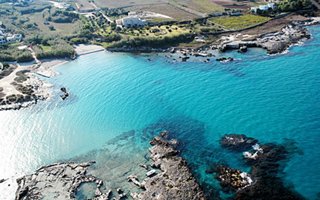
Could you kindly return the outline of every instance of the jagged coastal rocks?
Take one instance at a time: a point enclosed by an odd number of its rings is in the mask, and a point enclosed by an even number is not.
[[[121,186],[116,188],[108,188],[101,178],[90,174],[89,169],[95,165],[95,161],[80,163],[58,163],[42,167],[32,174],[17,179],[18,187],[16,194],[16,200],[39,199],[64,199],[68,200],[79,199],[78,193],[82,185],[87,184],[93,185],[90,190],[95,195],[89,199],[100,200],[132,199],[137,200],[156,199],[167,200],[171,199],[178,200],[203,200],[212,198],[206,193],[197,181],[187,163],[180,154],[178,141],[169,137],[169,132],[163,130],[159,135],[154,137],[149,143],[153,146],[149,148],[150,162],[146,162],[134,167],[140,170],[145,170],[144,177],[131,174],[127,175],[127,181],[133,185],[134,191],[129,191]],[[247,200],[257,199],[266,200],[273,199],[296,200],[303,200],[304,198],[292,188],[287,186],[279,175],[282,171],[282,164],[288,157],[290,152],[286,145],[270,143],[262,144],[256,139],[242,134],[227,134],[221,138],[220,145],[230,151],[235,153],[235,156],[242,156],[244,164],[250,167],[250,171],[246,172],[229,166],[223,163],[217,163],[206,170],[206,174],[212,174],[212,179],[216,179],[220,184],[221,188],[224,193],[231,194],[229,199],[242,200]],[[144,159],[149,160],[148,156]],[[219,195],[215,198],[220,199]]]
[[[234,193],[234,199],[244,200],[249,199],[260,199],[262,200],[267,199],[299,200],[304,199],[301,195],[296,192],[291,188],[286,186],[283,181],[279,176],[281,170],[282,162],[288,158],[289,152],[285,145],[269,143],[267,144],[259,144],[258,140],[246,136],[242,134],[229,134],[222,137],[220,141],[221,146],[235,152],[242,152],[244,162],[251,168],[250,173],[243,172],[237,169],[235,169],[223,164],[217,164],[213,170],[208,170],[207,173],[216,173],[215,177],[219,180],[221,186],[224,191]]]
[[[260,47],[266,49],[269,54],[275,54],[284,52],[290,45],[295,44],[304,39],[310,39],[311,36],[308,31],[304,26],[294,23],[288,25],[283,28],[279,32],[269,33],[258,36],[246,35],[241,34],[225,36],[221,37],[219,41],[219,45],[215,46],[221,51],[232,50],[238,50],[245,53],[247,47]]]
[[[167,50],[170,54],[166,57],[173,58],[173,61],[180,61],[185,62],[188,60],[195,60],[191,58],[200,57],[205,57],[201,61],[205,62],[209,62],[211,57],[217,57],[215,60],[222,63],[225,63],[236,60],[231,57],[219,57],[219,55],[216,51],[220,52],[224,52],[230,50],[236,50],[240,53],[246,53],[248,49],[253,47],[262,48],[266,50],[269,55],[276,54],[285,52],[290,46],[301,43],[311,38],[311,35],[305,26],[315,25],[320,23],[318,18],[305,18],[307,19],[287,22],[289,23],[283,24],[282,28],[277,28],[276,30],[268,31],[264,31],[260,34],[258,30],[253,29],[249,32],[245,32],[247,31],[221,33],[218,37],[216,41],[211,44],[206,45],[196,48],[171,48]],[[179,54],[178,58],[172,54]]]
[[[138,200],[153,199],[171,199],[182,200],[191,199],[198,200],[204,200],[205,198],[204,194],[196,181],[187,165],[186,161],[179,156],[179,152],[174,148],[177,144],[176,140],[166,140],[167,132],[162,132],[159,136],[155,137],[149,144],[154,145],[150,148],[151,158],[153,161],[153,167],[161,169],[159,173],[151,177],[144,180],[144,186],[145,190],[139,194],[132,194],[133,198]]]
[[[43,100],[48,98],[49,94],[48,89],[51,86],[48,84],[46,84],[33,74],[32,75],[30,70],[19,70],[17,65],[13,64],[6,64],[0,72],[0,80],[1,84],[0,91],[0,111],[3,110],[19,109],[23,107],[27,107],[38,102],[38,100]]]
[[[130,194],[131,198],[138,200],[155,199],[171,199],[184,200],[188,199],[201,200],[205,200],[204,194],[193,176],[184,159],[179,156],[179,152],[175,148],[178,143],[177,140],[166,140],[167,132],[163,132],[149,143],[153,145],[150,149],[150,156],[153,161],[153,165],[143,165],[137,166],[147,170],[145,179],[140,183],[137,177],[133,175],[128,176],[128,180],[134,184],[139,188],[143,190],[139,193],[135,192]],[[97,177],[88,174],[87,169],[96,163],[93,161],[85,163],[58,163],[42,167],[32,174],[23,177],[17,180],[18,188],[16,194],[16,200],[21,200],[34,199],[34,200],[46,198],[47,199],[76,199],[77,192],[82,184],[89,183],[95,184],[95,195],[94,200],[123,199],[130,197],[120,187],[116,189],[118,195],[113,195],[111,190],[107,188],[103,188],[103,181]]]
[[[254,145],[259,141],[255,139],[247,136],[243,134],[227,134],[223,136],[220,141],[221,146],[228,149],[242,151],[247,149]]]

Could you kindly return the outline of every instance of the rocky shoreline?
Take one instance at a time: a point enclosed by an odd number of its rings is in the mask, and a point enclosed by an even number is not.
[[[241,34],[227,36],[223,36],[219,41],[220,44],[214,47],[223,52],[229,50],[237,50],[241,51],[241,49],[249,47],[259,47],[267,50],[268,54],[276,54],[281,53],[288,49],[292,45],[304,40],[310,39],[311,36],[307,29],[304,26],[293,23],[288,25],[278,32],[270,33],[258,36],[245,35]]]
[[[10,71],[6,70],[2,70],[0,74],[2,75],[0,80],[1,84],[0,91],[0,111],[5,110],[16,110],[22,108],[24,108],[37,103],[40,100],[45,100],[50,96],[49,89],[52,85],[47,84],[42,81],[31,72],[32,71],[27,69],[21,70],[16,64],[10,64]]]
[[[72,163],[59,163],[46,166],[39,168],[34,174],[25,176],[19,179],[17,179],[18,187],[16,194],[16,200],[23,200],[32,199],[34,200],[46,198],[47,199],[62,199],[66,200],[71,199],[75,199],[77,190],[81,184],[88,183],[92,183],[96,184],[96,196],[95,200],[108,198],[111,193],[102,193],[100,190],[103,184],[102,180],[90,175],[87,175],[87,169],[95,162],[89,162],[80,164]]]
[[[153,146],[149,149],[151,158],[153,162],[151,165],[147,164],[142,164],[137,168],[142,168],[146,171],[144,180],[141,183],[136,175],[128,175],[128,181],[137,186],[140,192],[133,192],[126,194],[121,188],[113,189],[105,187],[103,181],[98,177],[88,174],[88,168],[94,167],[95,161],[80,163],[58,163],[42,167],[32,174],[17,179],[18,187],[16,194],[16,200],[37,199],[49,198],[50,199],[76,199],[76,197],[81,185],[88,183],[94,184],[94,200],[124,199],[131,198],[136,200],[155,199],[187,199],[204,200],[205,196],[197,182],[193,176],[184,159],[180,157],[179,153],[176,149],[178,142],[174,139],[169,140],[167,137],[168,132],[164,131],[160,135],[153,138],[150,144]],[[117,192],[111,192],[115,190]]]
[[[185,160],[179,156],[179,151],[175,150],[178,143],[176,139],[168,140],[167,137],[168,132],[164,131],[160,135],[155,137],[149,144],[154,145],[149,149],[153,162],[152,167],[160,170],[160,172],[155,175],[155,171],[150,171],[147,174],[148,177],[143,181],[143,185],[144,191],[139,194],[138,193],[132,194],[132,197],[137,200],[154,199],[177,199],[186,200],[184,199],[204,200],[205,196],[203,192],[189,169]],[[149,177],[154,174],[155,176]]]
[[[276,54],[285,52],[290,46],[302,42],[311,38],[311,36],[306,27],[307,26],[319,24],[320,20],[319,18],[307,18],[300,21],[290,21],[276,31],[270,32],[266,31],[260,34],[250,34],[240,32],[236,34],[231,33],[227,35],[222,34],[216,41],[211,44],[207,44],[201,47],[195,48],[182,48],[178,47],[162,48],[140,47],[129,47],[109,48],[108,51],[115,52],[142,53],[169,53],[168,58],[173,58],[174,61],[178,61],[185,62],[194,57],[201,57],[203,62],[209,62],[211,58],[217,56],[212,51],[224,52],[228,50],[237,50],[242,53],[247,52],[247,49],[253,47],[262,48],[266,50],[269,55]],[[214,60],[221,62],[227,62],[235,60],[227,57],[222,57]],[[172,54],[178,54],[177,58]],[[256,32],[253,29],[252,32]]]
[[[199,184],[188,164],[181,156],[179,149],[180,144],[178,140],[171,138],[169,131],[162,131],[150,141],[151,146],[148,155],[145,156],[146,161],[141,164],[129,167],[137,169],[130,174],[125,173],[128,183],[132,185],[131,190],[125,187],[126,182],[122,182],[113,186],[108,183],[114,179],[105,179],[101,173],[93,175],[89,169],[97,167],[95,161],[85,162],[65,162],[44,166],[37,170],[33,174],[27,175],[17,179],[18,187],[15,200],[40,199],[65,199],[69,200],[86,198],[96,200],[111,200],[130,199],[139,200],[152,199],[203,200],[213,198],[221,199],[221,195],[211,196],[207,192],[203,185]],[[220,183],[221,189],[225,194],[229,194],[230,199],[274,199],[303,200],[305,199],[291,187],[287,186],[279,175],[282,171],[283,162],[288,158],[291,150],[287,145],[270,143],[262,144],[257,139],[241,134],[227,134],[222,137],[219,145],[238,156],[242,154],[243,163],[251,168],[248,172],[237,169],[220,162],[213,165],[208,165],[208,169],[205,172]],[[94,196],[82,196],[81,187],[88,184],[91,186],[86,190]],[[218,189],[214,186],[207,186],[213,189]],[[108,170],[108,166],[104,166],[104,170]]]

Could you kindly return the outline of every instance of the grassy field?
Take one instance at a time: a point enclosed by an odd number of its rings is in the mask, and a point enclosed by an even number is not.
[[[171,0],[172,3],[175,4],[181,5],[186,8],[191,9],[197,12],[204,13],[220,12],[224,10],[224,9],[222,6],[215,3],[211,0]]]
[[[155,5],[155,6],[159,4],[168,3],[168,0],[131,0],[130,1],[126,0],[96,0],[94,1],[96,5],[102,8],[111,8],[128,7],[134,6],[149,5]],[[76,0],[79,1],[85,1],[83,0]]]
[[[197,15],[190,13],[175,6],[171,4],[166,3],[166,4],[150,5],[146,5],[134,6],[126,8],[126,10],[131,11],[149,11],[153,12],[158,13],[172,17],[173,19],[178,21],[189,20],[199,17]]]
[[[210,20],[211,22],[221,26],[226,29],[229,30],[237,30],[250,27],[256,25],[270,20],[270,18],[266,17],[248,14],[245,15],[232,17],[230,16],[219,17],[211,18]]]
[[[52,21],[45,24],[47,18],[49,14],[54,12],[56,8],[47,8],[43,10],[26,14],[21,14],[21,10],[32,9],[45,6],[50,6],[51,4],[44,3],[39,5],[39,2],[33,2],[30,6],[24,7],[13,7],[6,4],[0,4],[0,11],[2,14],[0,16],[1,21],[5,24],[8,30],[17,33],[23,33],[26,37],[33,36],[37,34],[41,34],[47,36],[68,36],[80,31],[81,27],[81,20],[78,20],[71,23],[56,23]],[[49,27],[53,27],[52,31]]]
[[[104,8],[124,8],[129,11],[136,11],[141,10],[146,11],[150,11],[163,14],[171,17],[177,20],[186,20],[193,19],[199,17],[203,17],[207,13],[211,13],[217,11],[223,11],[223,7],[215,3],[211,0],[147,0],[149,1],[143,0],[133,0],[129,1],[125,0],[116,0],[118,1],[110,0],[95,0],[94,3],[97,7]],[[76,3],[83,6],[82,9],[88,9],[93,8],[91,4],[86,0],[75,0]]]
[[[47,25],[44,24],[45,20],[46,21],[44,17],[43,16],[45,12],[40,12],[42,13],[34,13],[26,15],[26,17],[28,17],[30,21],[30,23],[36,23],[40,32],[49,35],[70,35],[80,30],[81,26],[81,21],[79,20],[73,23],[59,23],[51,22]],[[55,30],[51,30],[50,31],[49,26],[53,26]]]

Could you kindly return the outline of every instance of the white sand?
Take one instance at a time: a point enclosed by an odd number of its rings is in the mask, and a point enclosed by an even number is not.
[[[22,70],[20,66],[18,66],[11,74],[1,79],[0,80],[0,87],[4,88],[3,89],[3,93],[8,95],[13,94],[21,94],[21,92],[17,91],[14,86],[11,85],[12,82],[14,82],[14,78],[16,77],[16,73],[21,70]]]
[[[89,45],[79,44],[81,45],[76,45],[74,46],[75,48],[76,53],[80,56],[83,55],[92,53],[106,50],[101,46],[97,45]]]
[[[42,76],[48,77],[52,77],[57,75],[58,74],[55,70],[54,72],[54,67],[56,67],[66,63],[70,61],[66,59],[46,59],[41,61],[41,65],[36,68],[35,71],[36,73]]]

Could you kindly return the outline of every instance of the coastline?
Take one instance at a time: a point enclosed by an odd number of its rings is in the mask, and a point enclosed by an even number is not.
[[[249,47],[265,49],[270,56],[286,53],[291,46],[303,43],[312,37],[306,27],[308,26],[317,25],[320,23],[320,17],[305,17],[295,14],[290,14],[281,18],[275,19],[252,28],[241,30],[238,32],[233,31],[226,33],[222,33],[215,35],[216,39],[212,42],[203,45],[199,47],[173,47],[163,48],[141,47],[130,47],[108,48],[107,50],[113,52],[140,53],[165,53],[169,55],[165,56],[172,59],[175,61],[187,62],[189,60],[195,60],[191,58],[202,57],[201,62],[210,62],[213,56],[216,61],[223,62],[233,61],[233,58],[225,57],[217,57],[218,54],[230,50],[235,50],[241,53],[245,53]]]
[[[178,48],[174,47],[166,48],[155,48],[143,47],[133,48],[127,47],[108,49],[109,51],[114,52],[141,53],[170,53],[166,57],[176,61],[187,62],[190,58],[197,57],[201,57],[203,62],[207,62],[211,61],[211,57],[214,57],[216,61],[223,63],[233,61],[235,58],[227,57],[221,57],[217,58],[217,54],[213,51],[222,52],[230,50],[236,50],[242,53],[246,52],[248,48],[255,47],[266,49],[269,55],[285,54],[291,46],[302,43],[312,37],[305,26],[315,25],[320,23],[320,17],[308,18],[293,15],[295,16],[288,16],[297,20],[289,22],[289,24],[282,22],[280,24],[281,29],[275,32],[265,31],[260,32],[261,26],[250,29],[241,31],[237,34],[228,34],[226,37],[223,33],[216,42],[199,48]],[[57,75],[57,72],[53,69],[70,61],[70,59],[44,59],[35,63],[21,63],[21,65],[17,63],[13,63],[17,68],[10,77],[5,80],[0,80],[1,85],[5,84],[7,89],[15,80],[14,74],[23,70],[27,70],[26,77],[28,81],[24,82],[24,86],[32,88],[33,91],[26,100],[22,98],[20,92],[8,92],[3,94],[3,89],[0,101],[0,111],[5,110],[15,110],[28,107],[37,103],[38,100],[44,100],[49,99],[53,95],[50,89],[53,86],[43,81],[40,77],[48,79]],[[74,46],[74,48],[77,56],[85,55],[102,51],[106,51],[106,49],[98,45],[87,45],[82,44]],[[270,26],[267,21],[263,26]],[[6,97],[14,95],[11,100]],[[14,85],[13,89],[10,90],[14,91]],[[256,28],[259,30],[254,30]]]
[[[62,65],[68,63],[71,59],[57,59],[53,58],[51,59],[46,59],[40,60],[36,63],[9,63],[16,68],[6,76],[0,79],[1,91],[0,107],[0,111],[9,110],[18,110],[22,108],[26,108],[35,104],[37,104],[38,101],[47,100],[51,98],[53,94],[51,90],[53,86],[42,78],[49,79],[59,74],[54,70],[54,68]],[[80,56],[98,52],[106,50],[103,47],[95,45],[79,45],[74,47],[78,57]],[[15,80],[23,76],[22,81],[18,81],[19,86],[29,88],[30,92],[26,93],[17,89],[17,84]]]
[[[237,34],[230,34],[226,36],[222,35],[215,43],[199,48],[178,48],[174,47],[166,48],[151,48],[147,47],[133,48],[125,47],[114,49],[108,49],[109,51],[114,52],[141,53],[170,53],[166,57],[174,60],[175,61],[187,62],[190,58],[197,57],[201,57],[202,58],[201,62],[210,62],[213,56],[216,61],[223,63],[233,61],[235,58],[227,57],[217,57],[215,51],[220,52],[224,52],[230,50],[236,50],[242,53],[246,52],[248,48],[255,47],[266,49],[269,55],[274,55],[286,53],[291,46],[302,43],[312,37],[305,26],[315,25],[320,23],[320,18],[296,18],[301,21],[292,21],[288,24],[280,26],[280,30],[273,32],[263,32],[257,35],[252,34],[253,29],[246,30]],[[24,82],[24,86],[32,88],[33,92],[28,95],[31,96],[26,99],[21,99],[21,95],[19,92],[5,93],[0,100],[0,111],[5,110],[15,110],[28,107],[37,103],[38,100],[44,100],[49,99],[53,95],[50,88],[53,86],[43,81],[40,77],[48,79],[57,75],[57,72],[53,69],[70,61],[70,59],[57,59],[53,58],[40,60],[36,64],[24,63],[19,64],[15,63],[12,65],[17,65],[17,69],[11,73],[15,74],[20,71],[25,70],[29,71],[26,73],[28,81]],[[106,51],[106,49],[101,46],[95,45],[86,45],[82,44],[74,46],[77,57],[102,51]],[[4,81],[2,79],[6,86],[12,85],[15,78],[14,75]],[[11,95],[18,95],[11,99],[5,99]],[[267,26],[267,23],[261,26]],[[255,27],[260,29],[262,27]]]

